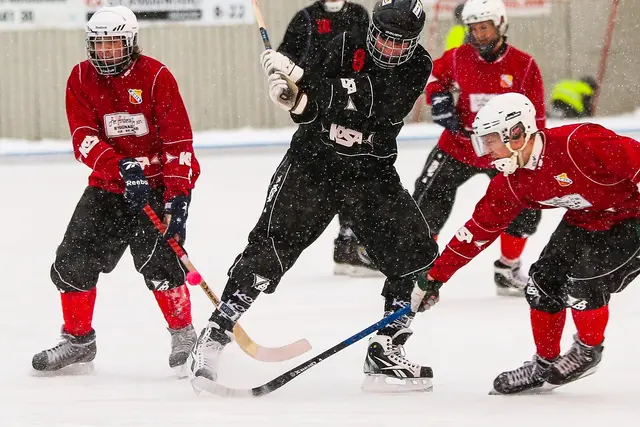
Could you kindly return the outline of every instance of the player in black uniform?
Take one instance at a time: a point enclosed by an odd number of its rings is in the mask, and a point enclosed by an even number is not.
[[[394,165],[397,155],[396,138],[407,115],[424,88],[432,68],[431,57],[418,42],[426,18],[420,0],[380,0],[376,5],[366,39],[344,33],[331,42],[324,75],[307,73],[283,55],[274,51],[265,51],[260,59],[268,76],[270,98],[280,107],[290,112],[293,120],[300,125],[292,139],[290,148],[272,178],[261,217],[249,236],[249,243],[229,271],[229,278],[221,298],[222,302],[203,330],[187,362],[193,376],[215,381],[217,377],[217,364],[223,347],[233,339],[232,328],[261,292],[272,293],[282,277],[300,255],[326,228],[337,212],[353,218],[354,230],[386,278],[383,290],[385,313],[390,313],[410,304],[415,277],[429,268],[437,255],[438,248],[416,203],[401,183]],[[409,362],[404,356],[403,345],[412,333],[409,327],[413,317],[413,312],[379,331],[378,335],[370,338],[364,369],[366,375],[364,387],[373,390],[383,387],[388,377],[405,382],[404,388],[423,390],[431,388],[432,369]]]
[[[369,16],[367,10],[361,5],[342,0],[318,0],[311,5],[298,11],[290,23],[278,51],[286,56],[307,73],[323,73],[324,60],[327,56],[326,48],[335,37],[346,31],[353,33],[358,37],[365,38],[369,27]],[[340,233],[334,241],[334,251],[333,256],[335,264],[334,273],[338,275],[347,275],[359,277],[367,277],[380,275],[379,271],[375,268],[363,245],[359,243],[352,230],[351,221],[343,215],[338,215],[340,226]]]

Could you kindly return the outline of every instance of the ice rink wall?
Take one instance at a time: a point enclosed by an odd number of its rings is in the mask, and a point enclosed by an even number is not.
[[[287,115],[269,105],[263,76],[258,64],[258,57],[262,47],[256,27],[252,25],[220,26],[194,26],[172,24],[141,29],[139,42],[144,52],[164,62],[174,73],[180,86],[195,130],[277,127],[290,125]],[[64,113],[64,92],[67,77],[74,64],[85,58],[83,30],[39,29],[38,30],[0,31],[0,44],[2,51],[0,74],[0,138],[15,138],[35,140],[47,138],[67,138],[69,133]],[[548,91],[557,79],[597,73],[611,2],[607,0],[568,0],[553,1],[550,15],[522,18],[510,17],[509,42],[533,55],[541,67]],[[598,114],[616,114],[635,109],[640,103],[640,55],[636,52],[640,39],[640,0],[621,0]],[[310,4],[311,0],[262,0],[263,12],[274,45],[278,45],[288,23],[297,10]],[[451,21],[444,14],[435,34],[433,57],[441,55],[444,36]],[[371,8],[375,0],[356,1]]]

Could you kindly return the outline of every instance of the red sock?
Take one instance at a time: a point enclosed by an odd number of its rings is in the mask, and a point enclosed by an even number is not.
[[[181,329],[192,323],[190,295],[187,285],[185,285],[166,291],[158,291],[154,290],[153,293],[169,327],[174,330]]]
[[[69,334],[76,336],[82,336],[92,331],[92,320],[96,296],[96,287],[86,292],[69,292],[60,294],[61,300],[64,323],[64,331]]]
[[[527,238],[516,237],[503,232],[501,235],[501,249],[502,257],[509,260],[515,260],[519,259],[523,252],[527,241]]]
[[[566,318],[566,310],[556,313],[549,313],[533,309],[530,309],[530,316],[533,335],[536,346],[536,350],[538,355],[550,361],[560,355],[560,343]]]
[[[579,311],[579,310],[572,309],[572,314],[577,331],[577,335],[581,342],[589,346],[596,346],[601,344],[604,339],[604,334],[609,318],[608,304],[604,306],[594,310]]]

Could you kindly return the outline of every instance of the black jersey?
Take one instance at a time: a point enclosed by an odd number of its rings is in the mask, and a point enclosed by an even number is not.
[[[367,10],[362,6],[358,4],[347,2],[339,12],[327,12],[319,1],[315,3],[299,11],[290,22],[278,51],[284,54],[305,70],[314,70],[319,66],[326,55],[326,48],[333,38],[346,31],[351,31],[364,37],[367,33],[369,22],[369,16]]]
[[[396,160],[397,150],[396,138],[404,124],[404,119],[411,111],[415,102],[424,90],[432,69],[432,59],[423,47],[418,45],[413,55],[407,62],[392,68],[382,68],[376,65],[367,52],[364,38],[351,33],[342,33],[328,45],[329,53],[320,72],[306,72],[299,84],[300,89],[308,95],[308,103],[303,115],[292,114],[292,119],[300,125],[292,140],[292,147],[297,151],[313,150],[320,146],[331,147],[340,156],[365,157]]]

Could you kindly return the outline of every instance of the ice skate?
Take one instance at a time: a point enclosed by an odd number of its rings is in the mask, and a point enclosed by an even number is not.
[[[169,366],[175,370],[176,374],[179,378],[184,378],[188,376],[185,365],[190,352],[197,340],[197,336],[193,326],[191,324],[181,329],[174,330],[168,327],[168,329],[171,335],[171,353],[169,357]]]
[[[504,372],[497,376],[494,381],[493,389],[489,394],[514,394],[526,392],[531,393],[539,393],[549,391],[549,388],[545,387],[545,383],[549,377],[553,362],[542,358],[535,354],[533,359],[524,363],[523,366],[513,370]]]
[[[368,255],[366,249],[353,237],[349,237],[339,236],[334,242],[334,260],[335,264],[334,271],[334,275],[345,275],[353,277],[381,277],[382,273],[377,269]]]
[[[203,329],[200,335],[192,349],[187,360],[188,375],[191,377],[192,386],[198,395],[205,387],[198,385],[208,382],[215,382],[217,379],[217,369],[222,350],[229,343],[233,340],[233,333],[224,330],[215,322],[210,321],[207,327]]]
[[[494,280],[496,287],[496,293],[500,296],[516,296],[520,297],[524,296],[524,289],[526,286],[528,281],[528,277],[521,274],[520,269],[520,261],[510,266],[504,263],[500,260],[496,260],[494,264]]]
[[[576,335],[572,347],[553,364],[548,381],[549,384],[557,387],[577,380],[595,373],[596,369],[602,358],[602,354],[604,347],[601,345],[593,346],[589,346],[581,342]]]
[[[93,361],[97,352],[95,331],[93,330],[88,334],[81,336],[74,336],[67,333],[62,328],[61,337],[59,344],[51,348],[38,353],[32,358],[32,367],[39,373],[43,373],[53,375],[79,375],[89,373],[93,371]]]
[[[403,345],[412,333],[411,329],[402,329],[395,333],[393,337],[378,335],[370,338],[364,365],[365,378],[362,385],[362,390],[369,392],[395,392],[418,391],[432,391],[432,383],[433,373],[431,367],[425,367],[412,363],[405,358]]]

